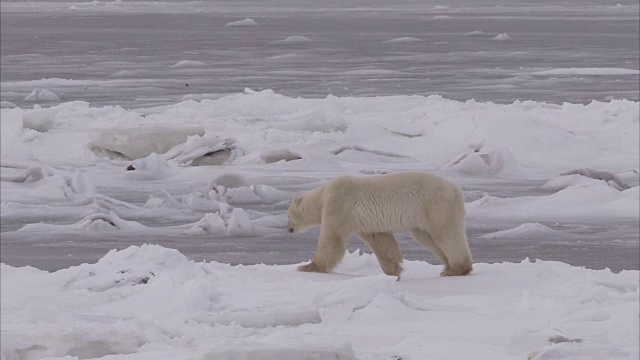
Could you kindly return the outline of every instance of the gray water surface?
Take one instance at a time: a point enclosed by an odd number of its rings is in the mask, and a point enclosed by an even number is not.
[[[610,68],[639,69],[639,1],[470,1],[346,1],[333,0],[317,2],[284,0],[213,1],[27,2],[3,0],[1,18],[2,69],[1,98],[21,106],[29,105],[22,100],[36,87],[45,87],[57,93],[63,101],[84,100],[96,105],[118,105],[130,108],[174,103],[184,98],[216,97],[249,89],[269,89],[293,97],[408,95],[441,95],[447,98],[465,101],[469,99],[506,103],[518,100],[532,100],[559,103],[623,98],[639,100],[639,75],[534,75],[536,71],[560,68]],[[255,27],[225,27],[226,23],[251,17],[259,24]],[[202,62],[199,66],[171,67],[183,60]],[[306,36],[309,42],[280,42],[291,36]],[[418,38],[413,42],[384,42],[401,37]],[[512,40],[498,41],[491,38],[506,32]],[[483,36],[464,36],[471,31],[483,31]]]

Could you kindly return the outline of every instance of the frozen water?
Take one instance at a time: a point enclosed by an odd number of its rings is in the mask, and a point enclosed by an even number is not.
[[[128,110],[117,107],[94,107],[78,101],[48,108],[2,109],[2,261],[11,264],[27,264],[54,269],[97,259],[110,249],[151,242],[176,247],[192,258],[238,263],[307,261],[314,253],[317,231],[299,235],[287,235],[285,211],[292,196],[342,174],[363,176],[407,170],[434,171],[450,178],[466,189],[469,239],[477,262],[519,261],[526,257],[559,260],[575,265],[618,270],[638,268],[638,141],[640,109],[637,102],[624,100],[558,105],[528,101],[505,105],[472,101],[458,102],[435,96],[312,99],[292,98],[269,91],[247,91],[213,100],[189,100],[169,106]],[[83,224],[104,221],[111,212],[121,219],[145,225],[145,229],[124,228],[102,236]],[[557,232],[521,231],[516,242],[500,237],[488,239],[479,237],[535,221]],[[435,260],[427,251],[404,234],[398,234],[406,258]],[[44,233],[25,226],[41,222],[57,226]],[[244,237],[227,236],[233,212],[237,212],[232,227]],[[364,247],[355,238],[349,245],[351,250]],[[95,150],[99,143],[111,157]],[[166,149],[160,154],[147,154],[155,148]]]
[[[499,34],[492,38],[492,40],[504,41],[511,40],[513,39],[507,34],[505,33],[501,33],[503,34]]]
[[[258,25],[255,20],[248,18],[241,20],[227,23],[225,26],[230,27],[251,27],[256,26]]]
[[[637,0],[625,0],[620,3],[602,0],[557,3],[543,0],[512,2],[457,0],[442,4],[412,0],[393,1],[371,0],[344,1],[331,0],[311,5],[307,2],[286,0],[212,1],[57,1],[39,2],[8,0],[1,3],[2,80],[1,99],[22,106],[32,106],[23,100],[36,87],[49,89],[66,101],[81,100],[97,105],[117,105],[129,108],[174,103],[186,96],[238,93],[246,87],[258,90],[271,89],[288,96],[324,97],[330,94],[339,96],[418,95],[438,94],[450,99],[510,103],[517,99],[557,103],[568,102],[588,103],[592,100],[622,99],[639,100],[639,9]],[[306,36],[313,42],[284,44],[275,42],[294,35]],[[249,18],[258,23],[257,27],[228,27],[224,25]],[[207,66],[183,68],[171,66],[183,60],[202,62]],[[502,33],[510,34],[514,41],[486,41]],[[421,42],[384,42],[403,37],[420,38]],[[464,36],[473,31],[483,31],[487,36]],[[432,20],[439,15],[451,16],[446,19]]]

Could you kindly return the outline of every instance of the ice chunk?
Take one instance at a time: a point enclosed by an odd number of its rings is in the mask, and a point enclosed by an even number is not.
[[[243,153],[237,146],[235,139],[229,138],[224,139],[212,134],[206,134],[202,136],[196,135],[188,137],[186,141],[182,144],[177,145],[162,155],[164,159],[176,162],[179,164],[196,166],[213,165],[221,165],[232,161]]]
[[[170,164],[159,155],[155,153],[154,153],[143,159],[137,160],[127,168],[127,172],[124,175],[124,179],[131,180],[145,181],[152,180],[160,180],[171,176],[173,172]]]
[[[255,231],[254,226],[246,212],[240,208],[234,208],[228,223],[227,231],[227,235],[232,236],[250,236],[255,235]]]
[[[302,159],[302,157],[298,154],[293,152],[289,149],[273,149],[271,150],[267,150],[263,151],[260,157],[265,163],[272,163],[282,161],[290,161]]]
[[[512,38],[506,33],[501,33],[491,39],[492,40],[503,41],[512,40]]]
[[[214,235],[227,234],[227,225],[225,219],[218,213],[207,213],[200,221],[185,231],[186,235],[216,234]]]
[[[54,92],[44,88],[36,88],[26,97],[25,97],[24,101],[35,102],[47,102],[60,101],[59,96]]]
[[[282,40],[276,41],[278,43],[304,43],[309,42],[312,40],[306,36],[294,35],[286,38]]]
[[[562,176],[571,175],[578,175],[589,178],[604,181],[611,186],[619,190],[625,190],[631,187],[626,183],[614,173],[608,171],[598,170],[587,168],[582,168],[569,171],[561,174]]]
[[[640,74],[640,70],[635,69],[617,68],[558,68],[556,69],[552,69],[540,71],[533,72],[532,75],[559,75],[592,76],[602,75],[604,76],[627,75],[636,75]]]
[[[147,157],[152,153],[163,154],[181,144],[185,143],[190,136],[197,135],[204,136],[204,128],[200,126],[186,126],[150,126],[128,127],[124,126],[120,127],[115,126],[105,127],[100,127],[89,130],[89,135],[93,144],[100,148],[121,154],[129,159],[138,159]]]
[[[498,231],[480,236],[480,238],[491,239],[528,239],[547,240],[557,238],[567,238],[569,235],[561,231],[553,229],[539,223],[526,223],[511,229]]]
[[[4,101],[0,101],[0,108],[16,108],[17,106],[17,105],[9,101],[8,101],[2,100]]]
[[[41,223],[29,224],[26,225],[17,231],[32,231],[37,232],[60,231],[103,231],[126,230],[143,230],[147,228],[138,222],[123,220],[114,213],[112,212],[107,214],[99,213],[90,215],[84,218],[80,221],[74,224],[66,225]]]
[[[475,37],[487,35],[482,31],[475,30],[477,31],[472,31],[465,34],[464,36],[471,37]]]
[[[515,157],[511,151],[507,149],[499,149],[488,151],[482,151],[482,145],[477,146],[473,145],[470,149],[458,156],[445,167],[447,167],[465,174],[474,175],[494,174],[509,175],[518,175],[519,169]]]
[[[211,186],[212,189],[218,186],[221,186],[228,189],[242,187],[247,185],[247,181],[244,176],[236,173],[226,173],[217,177],[212,181]]]
[[[46,132],[60,126],[60,124],[56,122],[55,117],[62,110],[59,108],[53,107],[44,109],[40,108],[36,108],[22,115],[22,123],[25,128],[32,129],[41,132]]]
[[[218,199],[232,205],[251,204],[271,204],[285,200],[290,199],[291,195],[287,192],[279,190],[269,186],[260,184],[251,184],[253,185],[233,188],[229,188],[219,185],[215,186],[212,190],[216,195]]]
[[[188,68],[205,67],[206,65],[205,63],[198,61],[186,60],[182,60],[178,62],[171,66],[173,68]]]
[[[245,18],[245,19],[237,21],[230,22],[225,25],[227,27],[253,27],[258,25],[257,22],[250,18]]]
[[[415,37],[398,37],[400,38],[395,38],[388,40],[384,41],[384,43],[399,43],[414,42],[418,42],[422,41],[422,39]]]

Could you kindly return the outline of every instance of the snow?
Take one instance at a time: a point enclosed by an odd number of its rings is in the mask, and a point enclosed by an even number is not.
[[[509,35],[505,33],[501,33],[491,39],[492,40],[503,41],[512,40],[512,39]]]
[[[205,63],[198,61],[186,60],[182,60],[178,62],[171,66],[173,68],[190,68],[205,67],[206,65]]]
[[[388,40],[384,41],[384,43],[401,43],[414,42],[418,42],[422,41],[422,39],[415,37],[398,37],[400,38],[395,38]]]
[[[483,36],[487,34],[486,33],[482,31],[476,30],[477,31],[472,31],[465,34],[464,36],[473,37],[479,36]]]
[[[539,223],[526,223],[512,229],[503,230],[483,235],[481,238],[492,239],[498,238],[503,239],[509,239],[536,238],[540,239],[557,238],[568,238],[568,235]]]
[[[2,264],[2,354],[4,358],[31,358],[72,359],[90,358],[149,359],[235,358],[252,359],[368,359],[421,358],[427,353],[434,358],[549,359],[553,358],[632,359],[638,357],[638,271],[624,271],[618,274],[573,267],[562,263],[541,261],[516,263],[477,264],[472,275],[465,277],[439,277],[440,267],[419,261],[406,261],[404,274],[400,280],[382,274],[375,258],[369,254],[349,253],[334,274],[314,274],[295,272],[296,264],[276,266],[234,266],[213,262],[193,262],[177,251],[154,245],[143,245],[110,252],[97,262],[69,268],[51,273],[28,267],[16,268]]]
[[[242,94],[224,96],[218,99],[187,100],[171,106],[129,110],[118,107],[93,107],[83,102],[71,102],[49,107],[2,109],[1,140],[3,162],[43,164],[76,168],[97,164],[119,170],[105,173],[111,184],[121,176],[142,178],[158,180],[185,173],[181,168],[187,166],[263,165],[284,166],[283,171],[297,167],[301,170],[326,169],[338,173],[348,170],[369,173],[399,169],[421,169],[478,176],[500,176],[551,180],[569,171],[582,168],[597,172],[637,177],[639,116],[638,103],[626,100],[558,105],[528,101],[509,104],[469,101],[463,102],[448,100],[438,96],[420,97],[339,98],[331,96],[321,99],[290,98],[268,90],[256,92],[248,90]],[[627,186],[637,186],[637,180],[631,180]]]
[[[253,27],[258,25],[256,21],[250,18],[245,18],[245,19],[237,21],[230,22],[225,25],[227,27]]]
[[[638,166],[639,102],[623,100],[554,104],[530,101],[507,103],[450,100],[439,96],[339,97],[309,98],[284,96],[271,90],[247,91],[214,98],[191,98],[172,105],[129,109],[78,102],[1,110],[1,212],[4,233],[26,246],[42,237],[62,240],[54,246],[118,247],[98,260],[50,273],[32,268],[2,265],[2,357],[7,358],[83,359],[88,358],[157,359],[230,358],[371,359],[422,358],[426,352],[435,358],[595,358],[630,359],[638,356],[638,270],[598,271],[547,261],[487,264],[477,260],[472,275],[460,278],[440,278],[440,266],[421,261],[407,261],[400,281],[382,274],[375,256],[350,252],[333,274],[308,274],[294,271],[301,260],[288,253],[280,265],[231,265],[219,262],[194,262],[170,247],[204,249],[204,259],[218,254],[206,250],[224,242],[236,245],[223,251],[242,251],[243,246],[265,246],[253,259],[269,263],[280,245],[312,249],[304,255],[313,256],[317,232],[289,243],[286,210],[293,196],[343,174],[365,176],[409,170],[430,171],[444,176],[464,187],[472,245],[494,242],[519,245],[559,241],[579,248],[585,228],[623,224],[599,235],[614,244],[620,232],[636,230],[640,206]],[[527,193],[515,193],[505,184],[530,183]],[[170,238],[169,244],[126,247]]]
[[[312,40],[311,39],[305,36],[297,35],[293,35],[281,40],[275,42],[280,43],[302,43],[309,42]]]
[[[58,95],[52,91],[44,88],[36,88],[23,100],[30,102],[46,102],[61,101]]]
[[[615,68],[559,68],[557,69],[553,69],[533,72],[532,75],[574,75],[597,76],[601,75],[604,76],[640,75],[640,70],[635,69]]]

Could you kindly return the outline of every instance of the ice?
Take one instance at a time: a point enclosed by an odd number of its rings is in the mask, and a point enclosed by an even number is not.
[[[512,40],[512,38],[506,33],[501,33],[491,39],[491,40],[504,41],[508,40]]]
[[[77,223],[68,225],[49,224],[41,223],[29,224],[18,230],[19,231],[42,232],[65,231],[102,231],[125,230],[133,230],[140,231],[145,229],[145,226],[137,222],[120,219],[115,213],[111,212],[107,214],[98,213],[87,216]]]
[[[384,43],[401,43],[414,42],[418,42],[422,41],[422,39],[415,37],[398,37],[400,38],[395,38],[388,40],[384,41]]]
[[[225,221],[219,213],[208,213],[197,223],[193,226],[186,230],[185,233],[189,235],[199,235],[207,233],[212,234],[226,234],[227,229],[227,225]]]
[[[225,173],[215,178],[212,182],[211,187],[214,188],[218,186],[222,186],[228,189],[232,188],[236,188],[243,187],[247,185],[247,179],[243,175],[235,173]]]
[[[544,189],[558,191],[571,186],[586,185],[584,186],[601,184],[603,182],[616,189],[622,191],[630,188],[632,186],[629,185],[617,175],[610,172],[593,170],[591,169],[577,169],[563,174],[557,178],[550,180],[541,187]]]
[[[568,219],[587,218],[620,218],[635,219],[640,216],[640,201],[637,196],[638,186],[624,191],[617,190],[602,181],[596,181],[571,185],[553,194],[546,196],[534,196],[526,198],[500,198],[487,196],[467,204],[468,213],[472,217],[509,217],[517,219],[542,220],[551,220],[561,217]]]
[[[0,108],[13,108],[17,107],[17,105],[9,101],[0,101]]]
[[[614,274],[607,270],[597,271],[544,261],[514,263],[476,264],[473,275],[461,278],[444,278],[439,276],[440,267],[419,261],[405,261],[405,274],[400,281],[382,274],[374,257],[368,254],[348,253],[334,274],[312,274],[295,272],[295,264],[280,266],[234,266],[213,262],[193,262],[177,251],[154,245],[143,245],[110,252],[98,261],[50,273],[29,267],[17,268],[2,264],[2,355],[7,358],[115,357],[127,359],[247,358],[339,359],[420,358],[427,350],[434,356],[445,359],[465,358],[470,355],[483,358],[594,358],[629,359],[638,354],[638,270]],[[551,341],[565,338],[570,341]]]
[[[445,166],[451,169],[469,175],[499,174],[504,175],[517,176],[519,172],[517,162],[513,154],[507,149],[500,149],[488,151],[482,149],[482,144],[472,144],[468,150],[457,156]]]
[[[91,140],[92,145],[100,149],[122,155],[129,159],[138,159],[147,157],[152,153],[163,154],[175,147],[184,143],[191,135],[204,135],[204,128],[195,126],[163,126],[157,125],[152,127],[140,126],[142,127],[118,127],[114,126],[104,127],[97,127],[89,131],[89,135]]]
[[[287,192],[276,189],[267,185],[259,184],[252,184],[248,186],[241,186],[228,188],[217,183],[212,190],[218,198],[232,205],[255,204],[272,204],[281,201],[291,199],[291,194]]]
[[[289,149],[271,149],[263,152],[259,157],[266,163],[272,163],[282,161],[289,161],[298,160],[302,159],[301,155],[297,154],[293,152]]]
[[[499,239],[515,240],[525,238],[537,238],[546,240],[550,238],[569,238],[569,235],[557,230],[552,229],[540,223],[526,223],[512,229],[499,231],[481,236],[481,238],[492,239],[498,238]]]
[[[122,178],[129,180],[146,181],[165,179],[176,173],[175,171],[169,163],[159,155],[155,153],[153,153],[146,158],[135,161],[127,167],[127,171]]]
[[[227,229],[227,234],[230,236],[249,236],[254,235],[255,230],[253,225],[247,214],[240,208],[234,208],[231,215]]]
[[[431,18],[434,20],[443,20],[450,19],[453,17],[446,15],[437,15]]]
[[[632,75],[636,75],[640,74],[640,70],[635,69],[617,68],[560,68],[558,69],[553,69],[533,72],[532,75],[580,75],[595,76],[599,75],[606,76],[615,76]]]
[[[486,35],[486,33],[482,31],[476,30],[477,31],[472,31],[467,33],[466,32],[464,36],[473,37],[482,36]]]
[[[282,40],[276,41],[279,43],[304,43],[309,42],[312,40],[311,39],[305,36],[297,35],[292,35]]]
[[[224,26],[229,27],[253,27],[258,25],[256,21],[250,18],[245,18],[245,19],[228,23]]]
[[[172,106],[154,109],[128,110],[116,107],[95,108],[83,103],[67,103],[44,109],[3,109],[2,156],[18,160],[34,159],[57,165],[85,165],[109,159],[142,159],[154,152],[163,156],[166,160],[185,165],[219,165],[238,162],[246,164],[264,162],[260,157],[263,152],[285,149],[304,158],[318,158],[322,152],[346,144],[384,153],[394,153],[426,162],[432,167],[447,164],[474,144],[483,143],[482,152],[497,151],[506,160],[515,159],[521,176],[533,173],[545,176],[583,167],[615,172],[637,167],[637,151],[638,108],[635,102],[616,100],[604,103],[558,105],[530,102],[507,104],[450,101],[437,96],[425,97],[346,98],[329,97],[322,99],[289,98],[270,91],[249,92],[242,94],[198,101],[189,100]],[[31,133],[22,127],[26,124],[41,131]],[[550,151],[558,155],[551,158],[547,155]]]
[[[200,61],[186,60],[182,60],[178,62],[171,66],[173,68],[193,68],[204,67],[207,65],[206,64]]]
[[[36,88],[23,100],[30,102],[49,102],[60,101],[60,97],[52,91],[44,88]]]
[[[203,165],[221,165],[232,161],[243,154],[242,150],[238,148],[235,139],[231,138],[224,139],[212,134],[207,133],[202,136],[196,135],[188,137],[185,143],[177,145],[163,154],[163,158],[184,165],[200,166]]]

